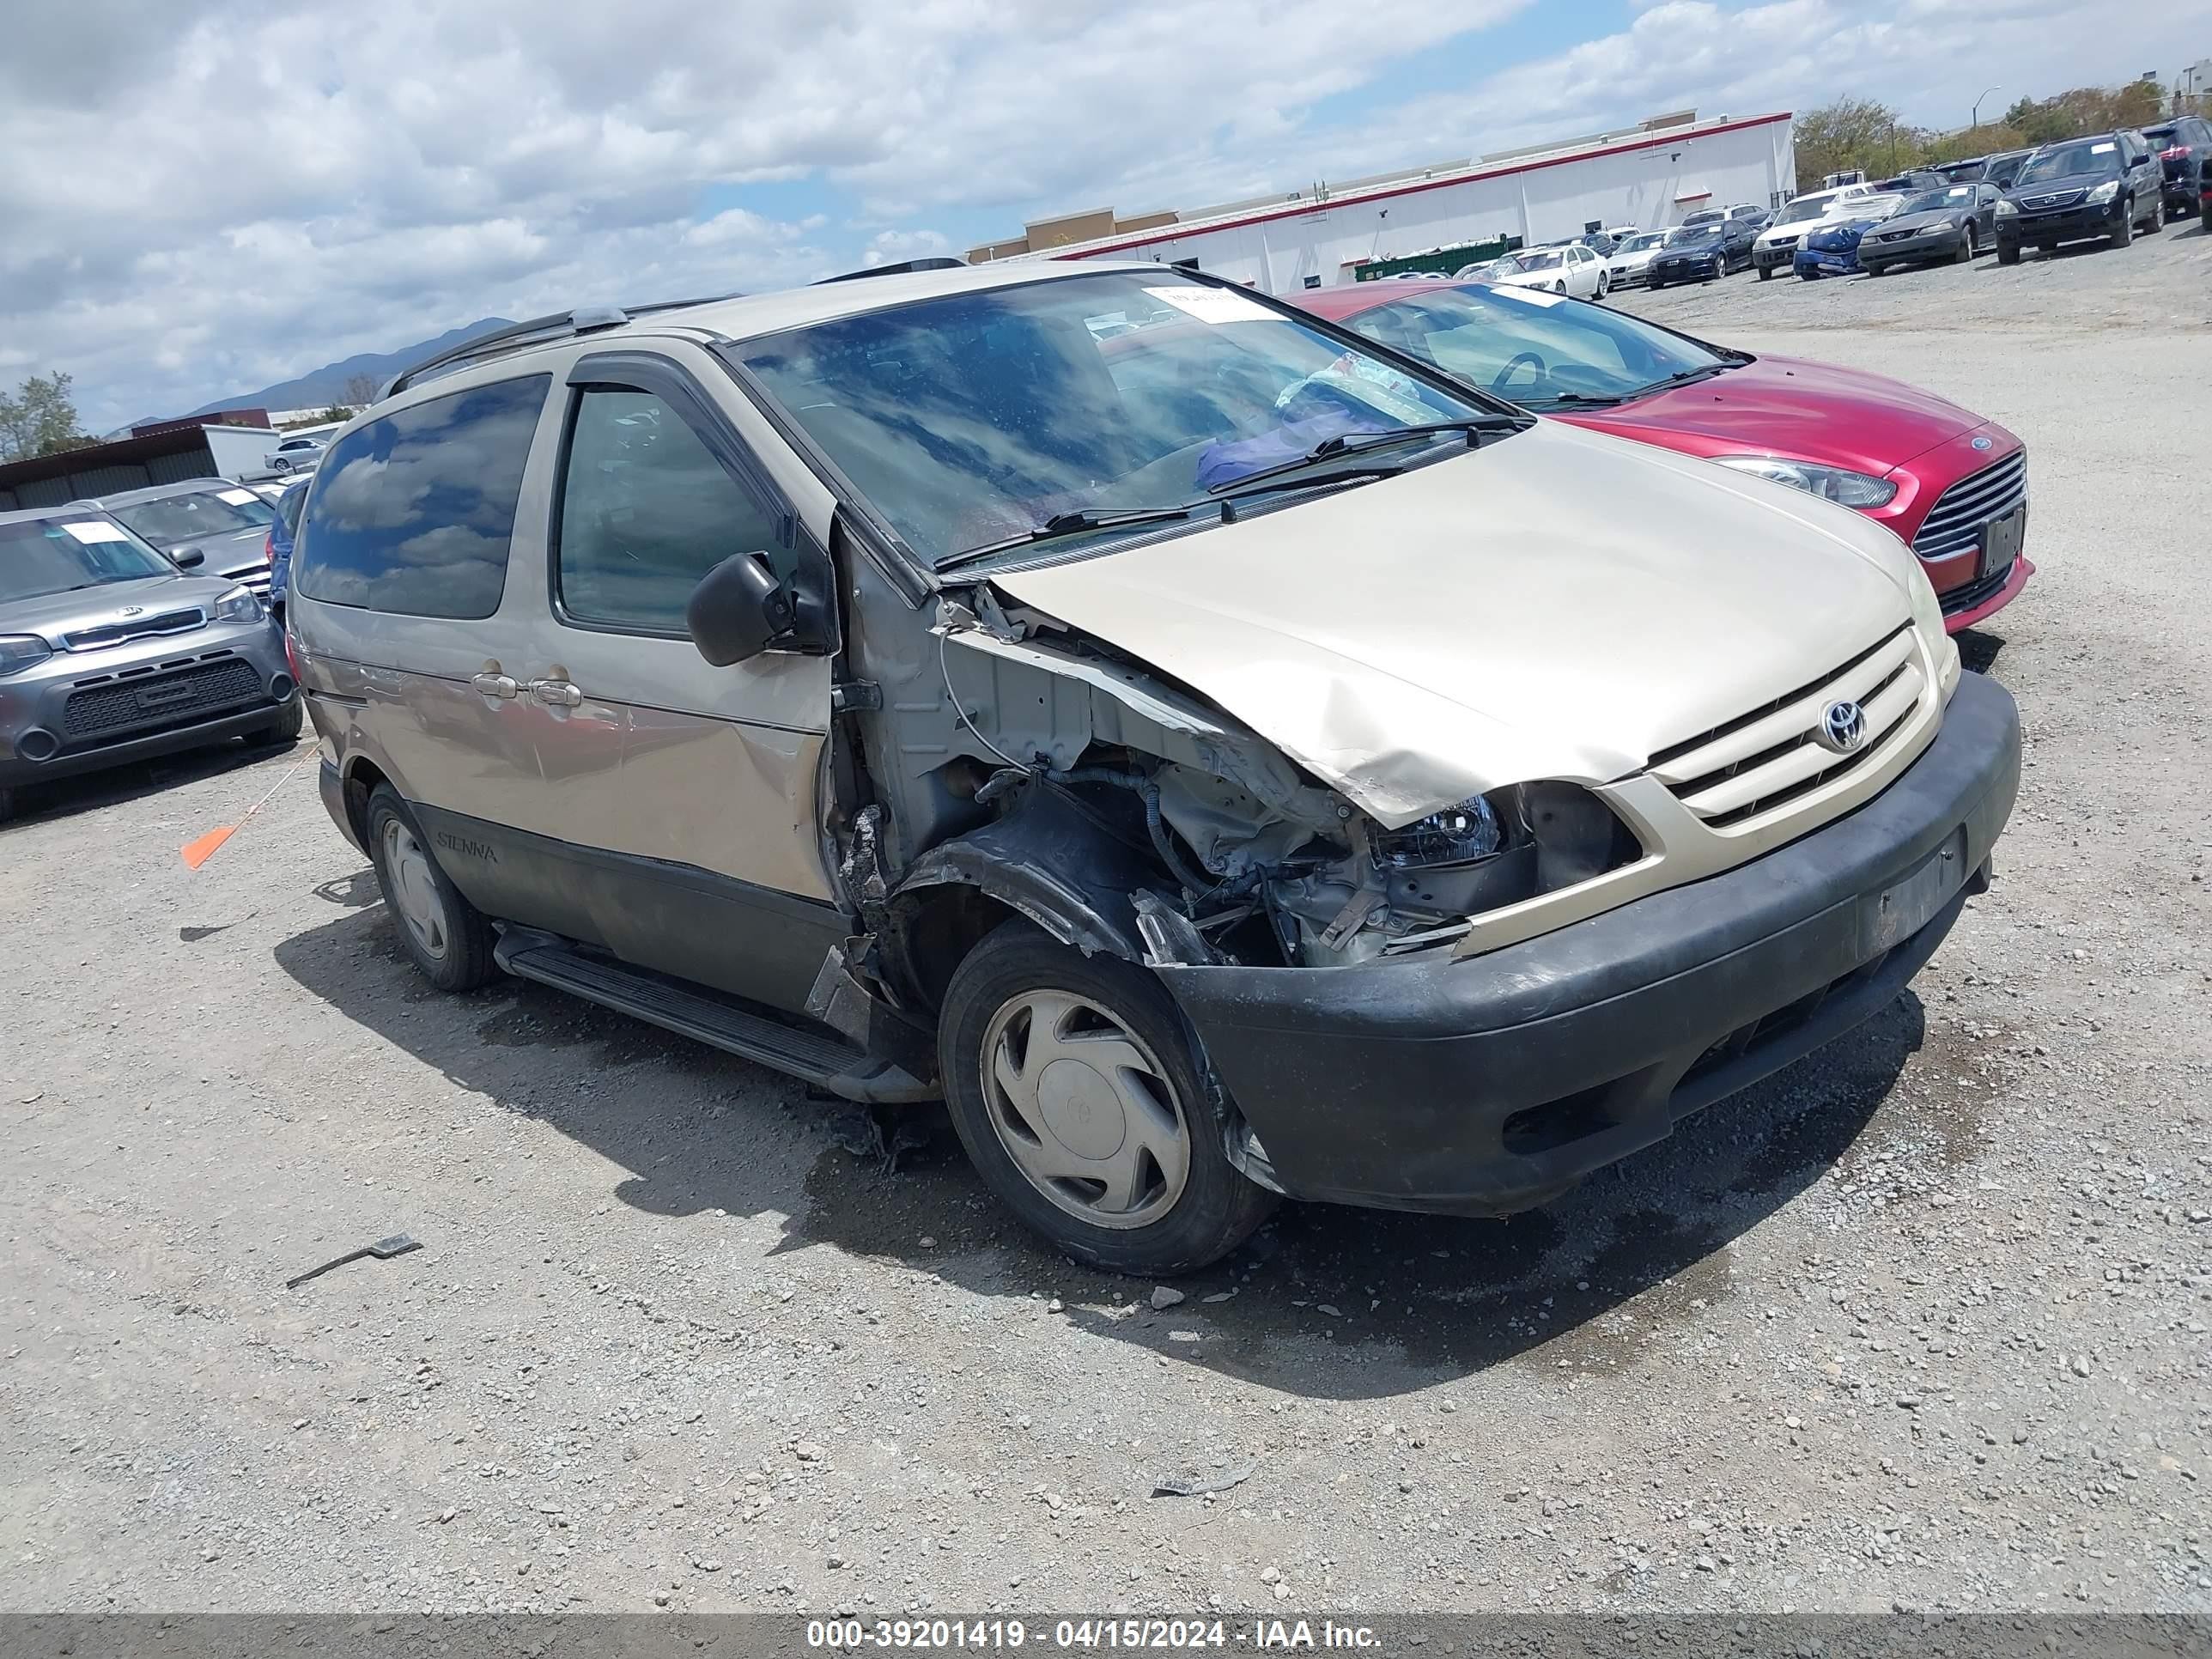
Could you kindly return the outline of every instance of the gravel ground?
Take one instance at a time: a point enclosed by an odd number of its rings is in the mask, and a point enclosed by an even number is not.
[[[2212,1049],[2205,526],[2212,497],[2195,432],[2212,369],[2212,240],[2191,225],[2115,252],[1810,285],[1737,279],[1626,303],[1718,339],[1864,365],[1936,387],[2022,433],[2034,453],[2033,585],[1969,650],[2021,700],[2028,764],[1999,874],[1910,993],[1863,1030],[1542,1212],[1495,1224],[1293,1208],[1234,1261],[1168,1293],[1077,1270],[1035,1247],[988,1202],[944,1127],[888,1176],[840,1144],[850,1127],[781,1079],[520,983],[454,1000],[427,992],[400,958],[364,863],[325,823],[307,766],[237,756],[144,769],[39,799],[0,837],[0,1609],[1053,1608],[2212,1608],[2212,1158],[2205,1087]],[[176,848],[283,778],[271,805],[197,877]],[[283,1290],[305,1266],[401,1230],[425,1248]],[[1151,1497],[1156,1481],[1243,1476],[1213,1497]]]

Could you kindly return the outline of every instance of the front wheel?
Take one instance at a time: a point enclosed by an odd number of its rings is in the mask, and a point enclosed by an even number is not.
[[[1771,280],[1773,273],[1773,268],[1770,265],[1762,265],[1758,266],[1758,278],[1762,282]]]
[[[1962,264],[1971,264],[1977,256],[1975,235],[1972,225],[1969,224],[1963,228],[1959,248],[1956,257],[1957,262]]]
[[[1023,1221],[1079,1262],[1130,1274],[1167,1275],[1195,1271],[1228,1254],[1263,1221],[1275,1200],[1229,1163],[1227,1117],[1176,1004],[1152,975],[1118,958],[1085,956],[1015,921],[990,933],[960,964],[947,989],[939,1023],[940,1060],[950,1114],[967,1153],[987,1184]]]
[[[389,785],[380,784],[370,795],[367,813],[368,840],[384,902],[398,923],[400,943],[415,966],[440,990],[459,993],[478,988],[494,976],[493,934],[489,921],[458,891],[437,865],[404,801]]]
[[[2115,249],[2124,248],[2131,244],[2135,229],[2135,210],[2134,204],[2130,202],[2124,204],[2119,222],[2110,233],[2109,245]]]
[[[298,740],[304,727],[303,697],[295,692],[284,707],[269,723],[254,734],[257,740],[273,745],[290,745]]]
[[[2001,239],[1998,243],[1996,258],[2000,265],[2017,265],[2021,261],[2021,251],[2018,243],[2007,241]]]

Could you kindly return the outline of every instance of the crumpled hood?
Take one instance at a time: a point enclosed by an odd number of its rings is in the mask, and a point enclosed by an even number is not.
[[[1981,416],[1923,388],[1850,368],[1788,357],[1762,357],[1714,377],[1635,398],[1616,407],[1561,416],[1577,424],[1704,456],[1749,453],[1780,455],[1881,475],[1986,424]]]
[[[1390,828],[1503,784],[1549,778],[1602,782],[1637,770],[1656,750],[1696,735],[1816,679],[1909,620],[1909,553],[1893,535],[1857,514],[1770,482],[1547,420],[1530,430],[1408,473],[1196,534],[990,579],[1013,597],[1121,649],[1206,696]]]

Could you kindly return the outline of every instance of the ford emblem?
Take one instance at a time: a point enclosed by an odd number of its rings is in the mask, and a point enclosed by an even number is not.
[[[1831,703],[1823,713],[1820,723],[1814,734],[1821,746],[1838,755],[1853,751],[1863,743],[1866,734],[1864,713],[1860,705],[1853,701],[1843,700]]]
[[[1975,436],[1972,441],[1971,447],[1977,451],[1984,452],[1993,447],[1993,440],[1985,435]]]

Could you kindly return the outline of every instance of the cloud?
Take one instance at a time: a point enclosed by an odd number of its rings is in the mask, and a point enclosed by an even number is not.
[[[1746,6],[1662,0],[1632,13],[1626,27],[1532,63],[1484,66],[1474,47],[1535,0],[1469,0],[1376,12],[1337,0],[754,0],[741,8],[634,0],[620,7],[548,6],[533,0],[385,0],[253,28],[233,0],[31,0],[10,12],[0,90],[0,372],[71,371],[88,423],[103,426],[252,388],[356,351],[390,349],[488,313],[525,315],[575,304],[788,285],[835,270],[947,250],[1052,210],[1189,206],[1614,125],[1692,104],[1710,113],[1812,105],[1844,90],[1885,97],[1918,121],[1953,118],[1990,80],[2045,92],[2191,56],[2212,0],[2170,0],[2124,31],[2069,0],[1782,0]],[[1474,64],[1470,85],[1399,97],[1393,82],[1455,51]]]

